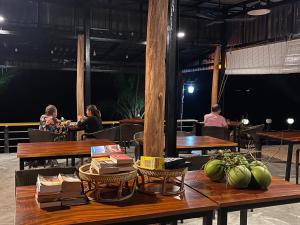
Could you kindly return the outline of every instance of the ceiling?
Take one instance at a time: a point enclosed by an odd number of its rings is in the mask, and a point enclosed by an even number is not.
[[[92,71],[97,72],[135,73],[143,68],[145,63],[145,48],[147,13],[147,0],[21,0],[0,0],[0,15],[4,16],[6,20],[0,27],[0,65],[5,67],[18,66],[23,68],[75,70],[76,56],[76,35],[84,31],[85,18],[89,18],[91,26],[91,57]],[[207,57],[221,41],[224,24],[232,25],[240,20],[244,20],[247,9],[257,4],[258,0],[180,0],[180,29],[186,33],[186,37],[179,40],[180,66],[184,67]],[[269,0],[270,8],[283,4],[289,3],[290,1]]]

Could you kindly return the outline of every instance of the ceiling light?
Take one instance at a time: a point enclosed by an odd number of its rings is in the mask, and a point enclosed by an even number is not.
[[[178,38],[183,38],[185,35],[185,33],[183,32],[178,32],[177,35]]]
[[[4,22],[5,20],[5,18],[4,17],[0,15],[0,22]]]
[[[266,8],[263,8],[259,9],[254,9],[247,12],[248,15],[253,16],[260,16],[268,14],[272,11],[271,10]]]
[[[266,120],[266,124],[271,124],[272,123],[272,119],[268,118]]]

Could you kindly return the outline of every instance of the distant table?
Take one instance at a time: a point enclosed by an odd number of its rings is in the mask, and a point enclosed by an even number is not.
[[[177,138],[177,148],[179,151],[182,150],[200,150],[204,149],[206,150],[220,148],[232,148],[237,147],[238,144],[233,142],[216,138],[208,136],[182,136],[178,137]]]
[[[143,126],[144,122],[144,119],[140,118],[127,118],[129,119],[124,119],[119,121],[121,125],[122,124],[142,124]]]
[[[47,225],[83,224],[136,224],[136,225],[149,223],[168,222],[183,219],[203,217],[205,225],[212,225],[213,210],[217,210],[217,204],[201,194],[187,187],[183,198],[178,196],[163,196],[149,195],[138,192],[136,192],[132,198],[118,203],[98,203],[93,201],[86,205],[74,206],[65,209],[59,208],[56,210],[46,210],[39,209],[35,200],[35,196],[36,186],[22,186],[16,188],[16,204],[15,225]]]
[[[269,132],[261,132],[257,133],[260,139],[260,145],[258,150],[261,151],[261,145],[261,139],[268,139],[279,140],[283,142],[288,144],[288,150],[286,166],[286,171],[285,178],[288,182],[290,179],[290,175],[292,160],[293,150],[294,144],[299,144],[300,142],[300,131],[273,131]],[[259,155],[261,156],[261,152],[260,153]]]
[[[86,140],[84,141],[73,141],[51,142],[25,143],[19,143],[17,146],[17,156],[20,160],[20,170],[24,170],[24,164],[26,160],[47,159],[55,159],[72,158],[72,159],[84,157],[90,157],[90,146],[97,146],[114,144],[114,142],[107,140]],[[72,160],[72,166],[74,164],[74,160]]]
[[[224,183],[213,182],[203,174],[203,171],[191,171],[186,174],[185,179],[185,184],[214,201],[219,205],[218,216],[218,225],[227,225],[227,216],[228,212],[237,211],[241,211],[240,220],[240,225],[247,225],[247,209],[259,208],[300,202],[300,186],[288,182],[276,177],[274,177],[268,190],[242,189],[235,189],[228,186]]]

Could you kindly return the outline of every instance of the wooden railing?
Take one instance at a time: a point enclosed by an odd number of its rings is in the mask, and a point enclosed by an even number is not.
[[[39,122],[20,122],[16,123],[0,123],[0,153],[2,152],[6,153],[15,152],[18,143],[24,142],[28,142],[29,138],[28,137],[28,129],[31,128],[38,128],[39,124]],[[178,126],[178,130],[184,130],[195,131],[196,129],[196,123],[199,121],[192,119],[186,119],[184,120],[178,120],[177,122]],[[120,121],[102,121],[102,123],[104,127],[108,127],[112,126],[119,125]]]

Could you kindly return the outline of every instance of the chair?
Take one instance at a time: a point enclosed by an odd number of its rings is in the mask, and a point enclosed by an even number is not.
[[[90,136],[92,136],[97,139],[107,139],[115,142],[119,142],[120,138],[120,126],[116,126],[118,127],[114,127],[102,130],[97,132],[91,133],[84,133],[81,137],[82,140]]]
[[[141,158],[139,157],[143,155],[143,145],[144,133],[143,131],[141,132],[135,133],[133,137],[134,141],[133,140],[133,144],[135,147],[135,152],[134,150],[135,156],[135,160],[136,160]]]
[[[120,125],[120,144],[124,147],[130,147],[130,145],[134,140],[134,135],[139,132],[141,132],[145,129],[144,128],[142,125],[138,124],[124,124]]]
[[[252,141],[256,149],[259,149],[259,144],[260,146],[259,139],[259,138],[257,134],[255,133],[263,131],[265,125],[263,124],[260,125],[252,126],[245,129],[241,131],[240,132],[239,142],[239,146],[241,146],[245,148],[247,148]]]
[[[203,129],[202,130],[201,134],[204,136],[209,136],[225,140],[229,140],[229,132],[228,128],[224,127],[205,126],[201,128]]]
[[[59,135],[55,133],[48,131],[44,131],[36,129],[28,129],[29,142],[31,143],[36,142],[51,142],[55,141],[55,139],[59,137]]]
[[[77,170],[75,167],[71,167],[61,168],[57,167],[55,168],[45,168],[41,169],[23,170],[15,171],[15,185],[16,187],[20,186],[24,186],[35,185],[36,183],[38,174],[44,175],[47,176],[54,176],[60,174],[58,173],[71,174],[72,174],[78,171]]]

